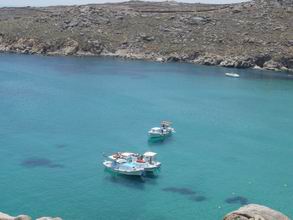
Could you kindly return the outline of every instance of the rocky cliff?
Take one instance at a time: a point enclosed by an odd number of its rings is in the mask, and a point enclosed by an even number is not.
[[[132,1],[123,3],[76,6],[60,6],[35,8],[31,7],[19,8],[0,8],[0,51],[33,54],[58,55],[102,55],[141,59],[147,59],[159,61],[179,61],[210,65],[218,65],[227,67],[248,68],[252,67],[279,70],[293,70],[293,0],[256,0],[238,4],[213,5],[180,3],[172,2],[150,2]]]

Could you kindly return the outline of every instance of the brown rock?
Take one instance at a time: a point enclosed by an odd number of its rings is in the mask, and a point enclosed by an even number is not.
[[[74,40],[71,40],[67,41],[64,45],[64,46],[61,52],[61,53],[65,55],[71,55],[75,54],[78,50],[79,46],[78,42]]]
[[[20,215],[16,217],[11,216],[4,213],[0,212],[0,220],[31,220],[31,217],[30,217],[26,215]]]
[[[290,220],[288,217],[281,213],[267,207],[255,204],[250,204],[245,206],[244,206],[239,209],[228,214],[224,217],[224,220]]]
[[[272,60],[268,60],[270,61],[265,62],[263,66],[263,68],[270,70],[277,70],[281,68],[282,66],[282,64],[278,62]]]

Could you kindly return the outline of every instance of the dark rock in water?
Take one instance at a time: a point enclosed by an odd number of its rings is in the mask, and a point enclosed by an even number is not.
[[[226,199],[225,202],[229,204],[239,204],[244,205],[248,204],[248,199],[244,197],[240,196],[234,196],[236,197],[231,197]]]
[[[64,148],[68,145],[64,144],[59,144],[58,143],[57,148]]]
[[[196,202],[202,202],[208,199],[204,196],[193,196],[189,199]]]
[[[23,166],[29,168],[41,167],[54,168],[63,168],[64,166],[60,164],[56,164],[54,163],[50,160],[46,158],[40,158],[34,157],[36,158],[29,158],[25,160],[20,164]]]
[[[166,188],[163,188],[162,190],[167,192],[171,192],[180,194],[185,195],[193,195],[197,193],[191,189],[187,188],[170,187],[168,187]]]
[[[64,168],[64,165],[58,164],[51,164],[47,166],[50,168]]]

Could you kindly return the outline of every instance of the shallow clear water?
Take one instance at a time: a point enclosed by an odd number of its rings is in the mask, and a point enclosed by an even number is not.
[[[239,207],[246,202],[263,204],[279,210],[292,217],[293,191],[292,169],[293,165],[293,81],[285,79],[285,75],[253,70],[236,70],[242,77],[238,79],[224,77],[224,73],[231,70],[222,68],[173,63],[166,64],[138,61],[130,61],[102,58],[45,57],[38,56],[0,55],[0,173],[1,211],[15,215],[22,213],[35,217],[42,216],[59,216],[66,220],[97,219],[117,220],[136,219],[161,220],[168,219],[202,219],[213,220],[220,219],[226,213]],[[117,151],[143,152],[148,150],[156,151],[163,166],[157,177],[148,177],[143,180],[112,175],[104,170],[102,165],[103,153],[111,153]],[[161,119],[172,120],[177,131],[175,135],[162,143],[147,143],[147,129],[158,125]]]

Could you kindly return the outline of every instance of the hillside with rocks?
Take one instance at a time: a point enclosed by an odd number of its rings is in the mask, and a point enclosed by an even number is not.
[[[293,0],[256,0],[250,2],[220,5],[193,4],[170,2],[150,2],[134,1],[111,4],[98,4],[78,6],[31,7],[19,8],[0,8],[0,52],[12,52],[28,54],[93,56],[98,55],[151,60],[164,62],[169,61],[187,62],[200,64],[242,68],[262,68],[274,70],[293,70]]]

